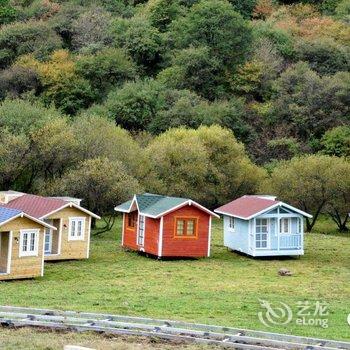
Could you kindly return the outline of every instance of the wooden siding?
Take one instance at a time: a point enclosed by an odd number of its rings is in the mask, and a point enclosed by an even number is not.
[[[78,259],[84,259],[88,257],[88,252],[89,246],[88,241],[88,237],[90,233],[90,224],[89,215],[78,209],[72,207],[72,208],[67,207],[47,217],[47,219],[54,219],[53,225],[58,228],[53,233],[53,243],[59,241],[59,234],[61,234],[59,254],[53,255],[45,255],[45,261],[63,260]],[[70,217],[85,217],[84,240],[68,240],[69,220]]]
[[[1,232],[8,232],[12,231],[12,236],[11,267],[10,274],[5,275],[3,274],[0,275],[0,280],[16,279],[36,277],[41,276],[43,264],[43,247],[44,227],[38,223],[37,223],[26,218],[17,218],[2,226],[0,229]],[[38,254],[37,256],[20,257],[19,255],[20,230],[24,229],[39,229]]]
[[[195,207],[188,205],[164,216],[163,229],[163,233],[162,256],[167,257],[206,257],[208,252],[209,234],[209,223],[210,215]],[[175,221],[176,217],[191,217],[198,218],[197,229],[198,230],[197,237],[193,238],[183,238],[175,237]]]
[[[146,252],[153,255],[158,255],[158,247],[159,233],[160,219],[154,219],[146,217],[145,236],[145,243],[144,247],[145,251]]]
[[[124,223],[123,228],[124,226],[123,239],[123,247],[134,250],[138,250],[138,248],[136,240],[137,225],[135,225],[135,228],[129,228],[128,225],[128,214],[125,214],[124,217]]]

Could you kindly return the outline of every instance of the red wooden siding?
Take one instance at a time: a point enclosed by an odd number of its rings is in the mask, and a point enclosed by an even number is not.
[[[159,231],[160,219],[154,219],[146,217],[145,236],[145,244],[144,246],[145,252],[149,253],[153,255],[158,255],[158,249]]]
[[[209,223],[210,215],[193,206],[185,206],[163,217],[163,241],[162,256],[167,257],[203,257],[207,256],[208,250],[208,245],[209,237],[208,233],[209,229]],[[197,227],[197,237],[193,238],[182,238],[174,237],[175,233],[175,217],[189,217],[198,218]]]
[[[136,243],[136,239],[137,225],[134,226],[136,227],[132,229],[128,227],[128,214],[125,214],[124,217],[124,223],[123,228],[124,226],[124,233],[123,231],[124,236],[123,237],[123,247],[129,248],[134,250],[138,248]]]
[[[209,227],[210,215],[203,211],[193,206],[186,206],[168,214],[163,217],[163,235],[161,257],[206,257],[208,253],[209,232]],[[158,256],[158,250],[160,223],[161,219],[153,219],[146,216],[145,229],[145,236],[144,247],[137,246],[137,225],[133,229],[128,227],[128,214],[124,214],[124,218],[123,247],[135,250],[140,250],[153,255]],[[196,237],[175,237],[175,224],[176,218],[193,218],[197,219],[196,226]]]

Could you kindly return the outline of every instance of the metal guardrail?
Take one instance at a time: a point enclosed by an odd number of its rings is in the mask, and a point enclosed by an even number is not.
[[[331,350],[339,349],[350,350],[350,342],[304,337],[236,328],[192,323],[177,321],[107,314],[67,311],[6,306],[0,306],[0,325],[4,327],[43,327],[60,330],[83,331],[93,331],[118,335],[127,335],[157,338],[172,341],[179,341],[222,346],[226,348],[253,350]]]

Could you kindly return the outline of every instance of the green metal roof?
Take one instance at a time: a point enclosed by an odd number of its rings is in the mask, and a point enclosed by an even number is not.
[[[159,195],[149,194],[144,194],[140,195],[136,195],[136,197],[140,212],[147,215],[156,216],[160,215],[160,214],[169,210],[177,206],[189,201],[189,199],[183,198],[163,196]]]
[[[136,204],[139,209],[140,214],[154,218],[157,218],[161,216],[175,208],[183,204],[188,203],[197,207],[213,216],[220,217],[208,209],[193,201],[187,198],[172,197],[159,195],[155,194],[146,193],[144,194],[138,194],[133,197],[133,199],[123,203],[114,208],[116,209],[114,210],[127,213],[136,209]]]
[[[118,211],[125,212],[129,211],[130,205],[131,207],[132,200],[129,200],[115,207],[115,210]]]
[[[189,201],[187,198],[171,197],[153,194],[146,193],[144,194],[139,194],[135,196],[140,213],[154,217],[156,217],[165,212],[177,206]],[[117,211],[128,212],[132,204],[133,200],[130,200],[126,202],[121,204],[114,209]]]

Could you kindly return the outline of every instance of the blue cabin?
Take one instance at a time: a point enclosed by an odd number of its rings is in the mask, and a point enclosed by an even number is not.
[[[312,218],[311,215],[283,202],[276,200],[276,196],[250,195],[241,197],[214,210],[217,213],[223,215],[224,227],[224,246],[236,251],[252,256],[299,256],[304,254],[304,217]]]

